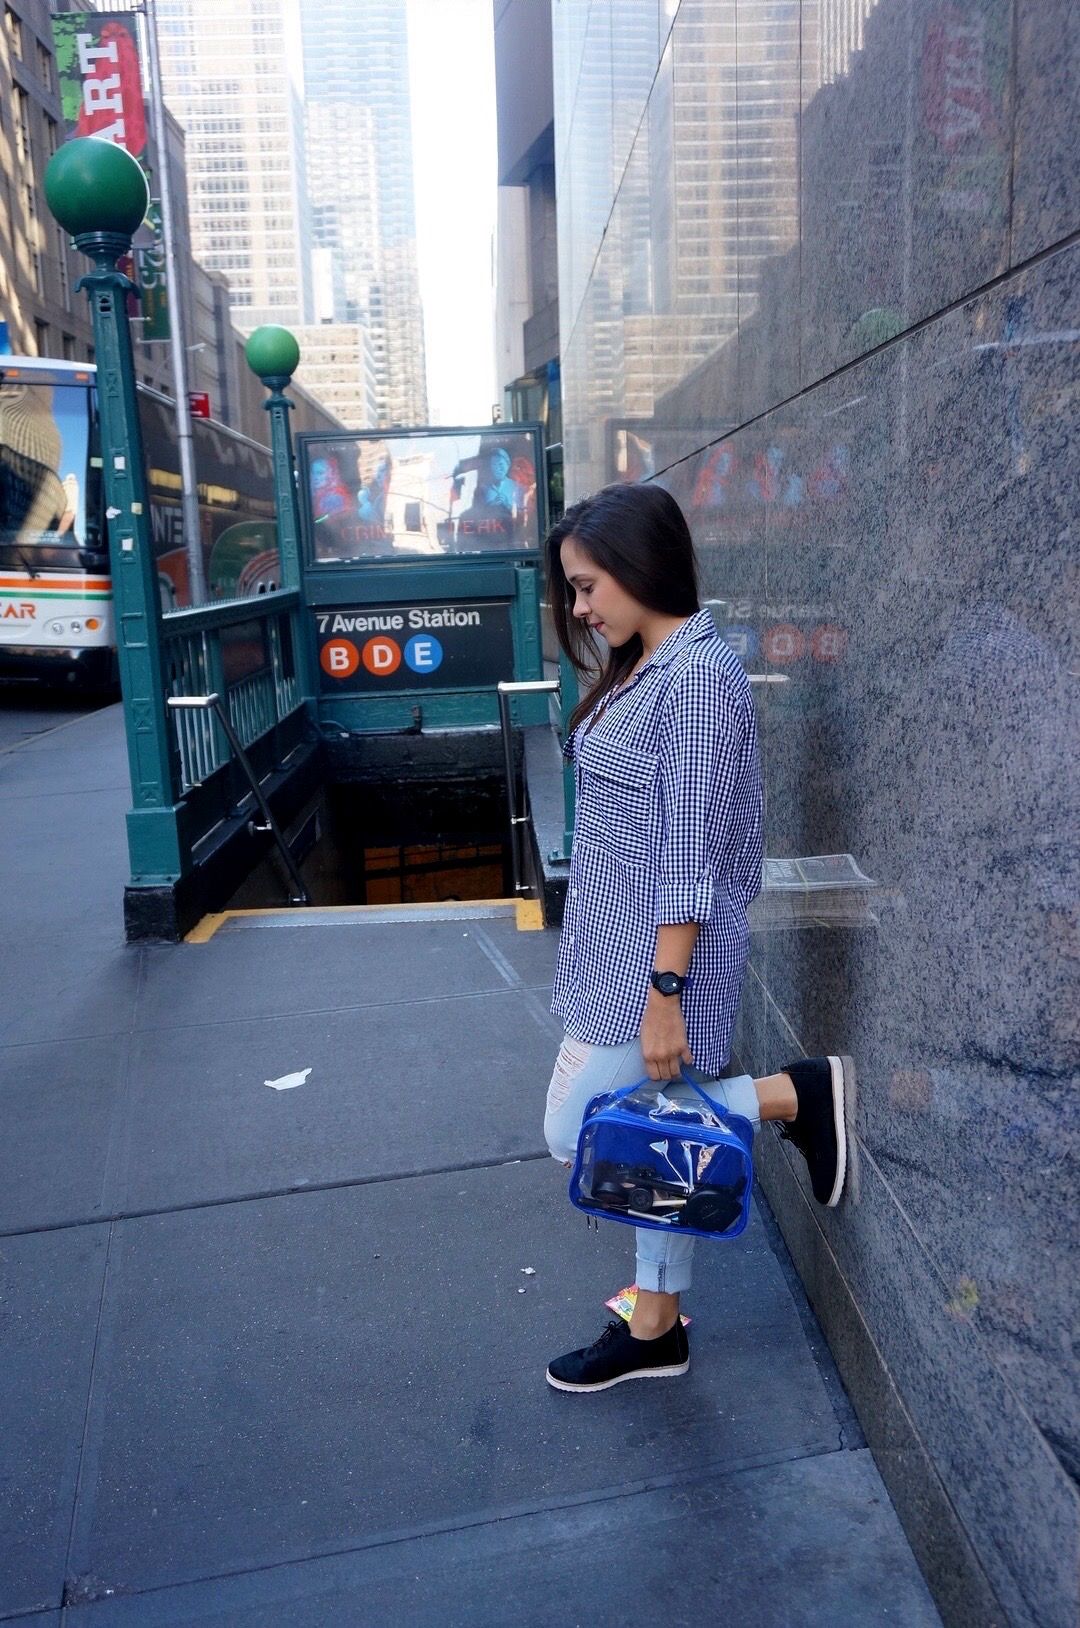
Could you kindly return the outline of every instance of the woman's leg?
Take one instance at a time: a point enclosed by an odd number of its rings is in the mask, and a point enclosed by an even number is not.
[[[639,1042],[635,1040],[615,1045],[592,1045],[566,1036],[561,1045],[548,1089],[544,1125],[544,1135],[552,1157],[564,1165],[572,1165],[575,1159],[583,1115],[589,1101],[595,1096],[641,1080],[646,1073]]]
[[[637,1302],[629,1328],[613,1321],[593,1346],[571,1352],[549,1364],[546,1378],[557,1389],[580,1392],[604,1389],[627,1378],[675,1376],[686,1371],[689,1362],[686,1335],[678,1320],[680,1292],[689,1286],[693,1239],[645,1228],[637,1229]],[[701,1088],[719,1104],[757,1126],[763,1120],[788,1120],[785,1132],[807,1159],[814,1193],[822,1204],[836,1204],[843,1188],[846,1165],[844,1120],[849,1067],[840,1057],[802,1059],[781,1073],[756,1081],[747,1075],[725,1080],[701,1079]],[[552,1156],[565,1164],[574,1160],[583,1112],[592,1096],[643,1079],[646,1073],[639,1041],[615,1047],[592,1046],[566,1038],[559,1053],[548,1094],[545,1133]],[[670,1096],[686,1088],[675,1082],[666,1087]]]
[[[612,1046],[592,1045],[564,1036],[549,1085],[544,1126],[545,1138],[552,1156],[564,1164],[573,1164],[584,1109],[593,1096],[645,1078],[647,1072],[638,1040]],[[638,1298],[629,1325],[634,1338],[652,1339],[668,1332],[679,1314],[679,1294],[690,1286],[694,1238],[642,1227],[636,1230]],[[748,1075],[726,1080],[698,1078],[703,1090],[724,1109],[749,1119],[756,1129],[761,1119],[786,1117],[789,1107],[794,1113],[794,1090],[786,1074],[755,1082]],[[677,1082],[668,1087],[668,1095],[694,1095]]]
[[[791,1076],[784,1072],[752,1081],[757,1101],[760,1121],[794,1120],[798,1110],[796,1091]]]
[[[672,1328],[679,1315],[679,1295],[690,1287],[694,1238],[677,1233],[641,1228],[636,1230],[637,1274],[638,1295],[630,1323],[631,1334],[636,1338],[645,1340],[658,1338]],[[760,1083],[770,1087],[770,1081],[756,1082],[747,1076],[724,1079],[713,1079],[695,1074],[695,1079],[707,1096],[728,1112],[748,1119],[756,1131],[763,1117],[781,1117],[763,1110],[784,1102],[781,1088],[767,1090],[763,1101],[757,1088]],[[681,1082],[671,1082],[665,1093],[674,1100],[694,1102],[699,1099]]]

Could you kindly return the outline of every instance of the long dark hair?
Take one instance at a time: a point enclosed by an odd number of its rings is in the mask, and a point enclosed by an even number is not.
[[[642,641],[638,633],[620,647],[610,648],[605,663],[591,628],[571,614],[576,592],[563,571],[560,551],[562,542],[571,536],[596,567],[610,574],[628,594],[647,609],[673,616],[690,616],[699,609],[697,570],[691,534],[678,503],[666,490],[652,483],[624,483],[609,486],[569,507],[547,536],[546,549],[549,600],[558,641],[578,675],[593,681],[569,717],[568,732],[627,676],[642,656]]]

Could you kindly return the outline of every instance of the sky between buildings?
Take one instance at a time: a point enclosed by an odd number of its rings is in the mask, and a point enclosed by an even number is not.
[[[419,270],[425,325],[429,410],[433,422],[448,424],[487,423],[497,396],[494,371],[494,306],[492,246],[496,217],[497,164],[492,0],[408,0],[409,45]]]

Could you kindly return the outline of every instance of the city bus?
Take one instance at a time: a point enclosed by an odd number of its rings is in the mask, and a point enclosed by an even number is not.
[[[0,679],[114,688],[116,680],[115,634],[94,365],[49,359],[0,356]],[[203,557],[209,595],[216,600],[257,595],[279,586],[271,459],[268,449],[214,421],[196,419],[193,425]],[[167,610],[190,604],[180,502],[181,481],[173,402],[158,392],[140,384],[138,396],[148,475],[151,525],[162,607]]]

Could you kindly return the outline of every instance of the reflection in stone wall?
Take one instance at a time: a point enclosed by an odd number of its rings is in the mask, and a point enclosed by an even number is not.
[[[780,1144],[761,1139],[762,1177],[831,1338],[910,1534],[950,1621],[1069,1624],[1077,1615],[1077,1269],[1068,1247],[1077,1183],[1078,790],[1075,496],[1080,298],[1076,31],[1064,0],[714,0],[627,5],[635,28],[621,37],[620,8],[557,0],[554,39],[567,499],[614,479],[662,479],[690,517],[716,618],[758,684],[770,857],[851,855],[862,878],[853,892],[772,893],[763,901],[740,1025],[740,1058],[757,1073],[776,1067],[793,1048],[850,1052],[859,1068],[858,1182],[838,1212],[812,1211]]]

